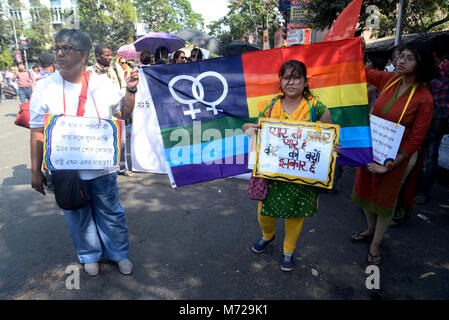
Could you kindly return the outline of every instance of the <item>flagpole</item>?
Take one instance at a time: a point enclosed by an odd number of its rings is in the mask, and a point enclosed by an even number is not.
[[[400,0],[398,12],[398,17],[396,29],[396,34],[394,46],[398,46],[400,42],[402,37],[403,23],[405,8],[405,0]]]

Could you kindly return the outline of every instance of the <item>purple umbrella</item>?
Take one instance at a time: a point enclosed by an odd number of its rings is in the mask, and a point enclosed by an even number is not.
[[[136,50],[140,52],[144,50],[147,50],[154,54],[158,47],[165,47],[170,51],[168,52],[173,52],[185,46],[185,40],[182,39],[165,32],[149,32],[144,36],[136,40],[134,43]]]

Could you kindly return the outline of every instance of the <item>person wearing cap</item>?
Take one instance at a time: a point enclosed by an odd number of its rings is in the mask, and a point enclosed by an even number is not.
[[[44,52],[40,54],[39,58],[39,62],[42,68],[36,80],[37,81],[38,81],[49,76],[56,71],[56,62],[55,57],[52,53],[48,52]]]

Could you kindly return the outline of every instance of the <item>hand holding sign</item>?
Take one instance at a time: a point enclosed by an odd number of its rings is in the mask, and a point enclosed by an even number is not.
[[[339,132],[339,126],[330,124],[305,122],[303,121],[282,121],[275,119],[270,119],[264,118],[259,121],[261,128],[258,137],[256,152],[256,161],[253,173],[254,177],[259,177],[279,180],[327,188],[332,188],[334,173],[336,162],[336,155],[340,150],[341,146],[338,142]]]
[[[245,123],[242,128],[244,132],[247,136],[252,137],[257,133],[257,131],[259,128],[258,124],[250,123]]]
[[[374,174],[382,174],[388,172],[389,170],[387,167],[380,165],[376,163],[369,163],[371,164],[367,164],[367,167],[368,171]]]

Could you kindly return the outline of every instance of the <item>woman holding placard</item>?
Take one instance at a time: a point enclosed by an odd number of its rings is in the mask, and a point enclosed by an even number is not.
[[[316,188],[295,183],[273,180],[269,180],[268,194],[264,201],[259,201],[258,210],[258,220],[264,236],[252,246],[253,252],[260,253],[264,251],[270,242],[274,240],[276,218],[285,218],[285,233],[283,249],[283,257],[281,263],[281,271],[291,271],[294,265],[293,252],[304,222],[304,218],[311,217],[316,213],[318,204],[318,193]],[[306,66],[301,62],[296,60],[291,60],[284,63],[279,73],[281,94],[273,100],[262,101],[258,106],[261,116],[284,120],[298,120],[314,122],[318,120],[324,123],[333,123],[329,110],[317,99],[311,93],[308,87]],[[258,129],[258,124],[248,123],[243,126],[243,130],[249,135]],[[340,152],[340,144],[334,144],[334,150]]]
[[[434,70],[431,57],[419,45],[407,44],[400,47],[400,53],[397,59],[396,73],[379,71],[367,68],[366,73],[367,82],[377,87],[381,92],[373,106],[372,115],[390,122],[396,128],[401,124],[404,128],[404,132],[400,141],[398,139],[399,148],[395,159],[386,159],[383,164],[375,163],[369,163],[366,168],[358,168],[356,174],[352,196],[353,201],[362,207],[367,219],[368,229],[354,234],[349,238],[353,242],[371,242],[368,258],[368,264],[381,264],[380,245],[383,237],[395,213],[399,210],[404,210],[407,214],[411,214],[413,209],[413,202],[419,170],[419,156],[420,146],[424,139],[432,118],[433,102],[432,96],[425,83],[432,79]]]

